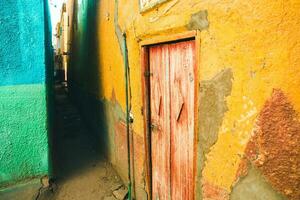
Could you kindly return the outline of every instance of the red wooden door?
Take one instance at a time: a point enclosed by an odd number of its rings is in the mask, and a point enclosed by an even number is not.
[[[193,41],[189,41],[170,45],[170,82],[172,86],[170,92],[171,110],[170,114],[171,120],[171,193],[172,199],[188,200],[192,200],[194,195],[193,190],[193,182],[194,166],[193,162],[194,154],[194,86],[194,81],[195,79],[194,74],[195,62],[194,53],[195,45]]]
[[[152,75],[150,77],[150,100],[152,131],[151,140],[152,144],[151,148],[152,162],[152,196],[154,200],[193,200],[193,195],[194,181],[193,177],[194,171],[193,165],[194,153],[194,91],[195,83],[194,79],[195,57],[195,45],[194,41],[187,41],[171,44],[158,45],[150,47],[149,55],[150,71]]]
[[[169,67],[169,45],[162,45],[160,46],[151,47],[149,56],[150,58],[150,70],[152,74],[150,77],[150,82],[151,88],[150,92],[151,116],[152,131],[151,137],[152,171],[152,179],[153,199],[159,199],[161,200],[166,199],[170,199],[170,108],[169,110],[170,102],[170,96],[165,94],[170,94]]]

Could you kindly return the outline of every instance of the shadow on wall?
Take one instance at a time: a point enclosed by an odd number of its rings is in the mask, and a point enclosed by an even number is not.
[[[83,156],[82,158],[76,158],[80,163],[76,164],[69,173],[70,176],[74,175],[79,171],[84,169],[92,162],[99,159],[99,155],[103,155],[111,161],[114,154],[115,153],[108,149],[114,149],[114,145],[115,141],[114,134],[108,134],[114,132],[114,125],[109,127],[109,124],[117,124],[114,122],[125,121],[125,115],[122,110],[120,105],[115,101],[110,101],[99,98],[103,95],[101,89],[106,86],[103,86],[100,78],[102,68],[98,65],[99,61],[100,50],[98,45],[99,43],[99,11],[100,2],[96,0],[84,0],[79,3],[74,0],[74,6],[73,29],[71,45],[70,63],[68,71],[68,87],[70,99],[71,99],[78,109],[88,130],[84,132],[92,141],[97,155],[78,155],[78,157]],[[58,174],[59,172],[58,166],[54,166],[54,174]],[[57,151],[56,156],[61,152]],[[81,130],[73,130],[77,132]],[[123,144],[127,144],[124,140]],[[126,153],[127,149],[123,149]],[[72,154],[76,154],[76,150]],[[67,151],[73,151],[71,149]]]
[[[44,11],[45,15],[45,48],[45,52],[46,74],[46,88],[47,118],[48,139],[49,149],[48,156],[49,164],[49,175],[51,178],[53,171],[52,167],[53,163],[53,147],[52,140],[53,142],[54,110],[54,90],[53,85],[54,81],[53,77],[54,73],[54,62],[53,58],[54,54],[54,50],[52,44],[52,36],[51,15],[49,5],[46,0],[45,3]]]
[[[99,15],[99,8],[98,10],[99,2],[96,0],[89,1],[83,0],[80,5],[77,0],[74,3],[73,34],[73,39],[71,47],[70,64],[70,68],[68,72],[69,81],[68,79],[69,93],[71,98],[78,108],[88,127],[92,129],[90,132],[92,137],[98,137],[94,132],[105,132],[107,129],[101,121],[105,121],[105,108],[98,102],[97,97],[101,93],[100,88],[100,79],[99,81],[100,74],[98,64],[98,55],[100,54],[98,46],[99,42],[98,24],[97,20]],[[98,147],[102,147],[101,150],[104,150],[104,146],[99,143]],[[103,138],[104,142],[107,138]]]

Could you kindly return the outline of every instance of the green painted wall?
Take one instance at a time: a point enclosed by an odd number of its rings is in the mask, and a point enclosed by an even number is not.
[[[6,86],[0,88],[0,133],[1,137],[0,144],[1,151],[0,154],[0,177],[1,183],[9,182],[13,180],[17,180],[25,178],[29,176],[35,176],[47,174],[48,168],[48,156],[47,133],[47,119],[45,95],[46,94],[45,85],[41,84],[30,84],[28,85]]]
[[[43,176],[49,174],[49,153],[48,136],[51,125],[48,112],[51,98],[52,68],[51,59],[52,61],[51,33],[47,1],[39,0],[6,0],[0,2],[0,91],[0,188],[28,179]]]

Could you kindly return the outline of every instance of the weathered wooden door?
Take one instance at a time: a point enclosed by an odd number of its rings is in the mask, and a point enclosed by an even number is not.
[[[152,186],[152,196],[154,200],[193,200],[194,177],[193,179],[194,171],[194,114],[195,112],[194,101],[195,73],[194,75],[195,61],[195,45],[194,41],[187,41],[170,44],[157,45],[149,48],[150,90],[151,126]]]

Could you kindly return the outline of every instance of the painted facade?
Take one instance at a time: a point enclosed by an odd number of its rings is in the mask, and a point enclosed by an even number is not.
[[[71,60],[69,74],[69,82],[71,95],[80,108],[88,124],[103,143],[102,148],[123,179],[127,180],[127,146],[125,121],[126,104],[125,97],[124,58],[126,50],[123,41],[123,32],[127,37],[128,61],[130,69],[131,112],[133,117],[133,122],[130,129],[132,134],[131,150],[134,193],[136,199],[146,199],[149,194],[149,180],[147,175],[145,145],[145,107],[143,103],[141,44],[172,40],[179,35],[193,33],[197,42],[198,100],[196,131],[195,165],[197,170],[195,178],[195,199],[229,199],[233,200],[242,199],[246,200],[285,199],[296,200],[300,198],[300,174],[299,170],[300,160],[300,129],[299,125],[300,99],[299,91],[300,79],[300,38],[300,0],[281,1],[225,1],[171,0],[142,11],[138,0],[101,0],[79,0],[74,2],[73,34]]]
[[[69,60],[71,36],[72,25],[73,13],[73,4],[74,6],[73,0],[68,0],[67,2],[63,4],[61,11],[60,21],[57,23],[56,28],[56,35],[55,33],[56,38],[55,51],[56,49],[55,62],[55,69],[58,73],[62,73],[62,78],[61,79],[65,81],[67,80],[67,72]]]
[[[0,111],[0,188],[33,178],[40,177],[48,175],[50,171],[49,166],[48,136],[49,130],[49,114],[46,109],[50,99],[48,91],[50,80],[52,75],[51,66],[51,40],[50,23],[47,8],[47,2],[30,0],[22,1],[9,1],[0,1],[0,24],[1,24],[0,37]]]

